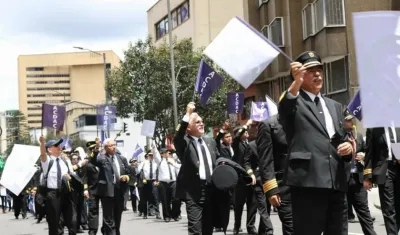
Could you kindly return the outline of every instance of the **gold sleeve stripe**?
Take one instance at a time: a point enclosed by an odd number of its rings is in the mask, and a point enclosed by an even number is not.
[[[369,169],[365,169],[363,172],[364,175],[372,174],[372,169],[368,168]]]
[[[88,185],[86,184],[84,184],[84,190],[88,189]]]
[[[94,152],[91,152],[90,157],[93,158],[94,156]]]
[[[263,189],[264,193],[265,193],[273,189],[278,187],[278,184],[275,178],[273,179],[268,181],[263,184]]]
[[[283,99],[286,94],[287,91],[284,91],[279,98],[279,102]]]
[[[76,165],[74,165],[73,168],[74,171],[78,170],[78,166]]]
[[[251,174],[253,174],[253,170],[251,169],[250,169],[246,172],[250,175]]]
[[[176,128],[176,131],[179,131],[181,125],[179,123]]]

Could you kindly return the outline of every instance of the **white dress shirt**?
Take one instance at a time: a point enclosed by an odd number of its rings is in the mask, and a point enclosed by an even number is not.
[[[199,162],[199,176],[201,180],[206,180],[206,174],[204,164],[203,155],[201,150],[201,146],[198,140],[199,139],[198,137],[190,136],[193,140],[195,144],[197,150]],[[204,147],[206,151],[207,159],[210,170],[210,171],[211,176],[213,171],[212,168],[212,164],[211,155],[207,146],[203,138],[202,140],[202,144]],[[190,118],[188,115],[185,115],[183,119],[181,119],[185,122],[189,122]]]
[[[144,179],[148,180],[154,180],[156,179],[157,163],[156,163],[153,158],[152,163],[148,160],[144,160],[143,163],[142,161],[138,167],[138,172],[141,172],[143,170],[144,175]],[[152,165],[152,172],[153,170],[152,178],[150,179],[150,164],[153,164]]]
[[[176,181],[176,176],[177,176],[176,172],[176,168],[180,169],[180,167],[178,163],[172,158],[166,159],[167,158],[162,158],[159,152],[156,148],[153,148],[153,152],[154,158],[158,166],[158,181],[170,183]],[[169,165],[168,162],[172,162]],[[172,175],[172,180],[171,178]]]
[[[319,92],[318,96],[322,106],[323,112],[325,118],[326,128],[328,132],[328,134],[330,138],[334,136],[336,132],[334,126],[333,120],[328,108],[327,107],[325,101]],[[316,96],[316,95],[304,90],[303,90],[310,98],[314,103]],[[292,99],[296,98],[299,94],[299,93],[295,96],[293,96],[289,91],[288,94],[288,99]]]
[[[112,159],[113,159],[113,163],[116,167],[118,175],[119,176],[121,176],[120,171],[120,165],[117,159],[117,156],[114,155]],[[115,174],[114,172],[114,182],[112,183],[116,184],[116,181],[120,179],[116,179]]]
[[[392,132],[394,140],[394,143],[397,143],[397,136],[396,131],[394,125],[390,126],[392,127],[385,127],[384,129],[385,131],[385,135],[388,148],[388,160],[392,160],[393,158],[392,148],[391,145],[392,145],[389,131],[389,128],[391,132]],[[399,158],[400,156],[396,156],[394,157]]]
[[[41,161],[41,163],[43,171],[43,175],[46,175],[48,170],[50,159],[53,159],[54,161],[52,165],[48,175],[47,181],[47,188],[52,189],[57,189],[57,160],[56,162],[57,157],[52,156],[48,156],[46,161],[45,162]],[[73,169],[72,166],[71,162],[67,159],[66,158],[67,166],[64,161],[59,157],[60,158],[59,162],[61,170],[61,177],[63,176]],[[45,183],[46,183],[46,182],[42,182]]]

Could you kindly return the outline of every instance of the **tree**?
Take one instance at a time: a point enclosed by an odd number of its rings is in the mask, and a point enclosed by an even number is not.
[[[162,140],[170,131],[175,129],[174,126],[170,64],[169,44],[165,42],[157,47],[152,43],[152,39],[149,37],[144,40],[139,40],[134,44],[130,44],[128,49],[124,53],[125,60],[121,62],[121,66],[112,70],[110,74],[110,78],[107,87],[111,92],[114,104],[117,108],[117,115],[123,117],[128,117],[134,113],[137,120],[147,119],[156,121],[155,141],[159,147]],[[175,67],[176,75],[178,75],[176,85],[177,91],[178,119],[184,114],[187,103],[193,100],[196,77],[201,59],[203,59],[212,67],[213,63],[202,55],[201,50],[194,50],[193,45],[190,39],[184,39],[178,42],[175,38],[174,43]],[[238,91],[240,86],[223,71],[216,69],[219,74],[226,79],[221,87],[210,99],[206,107],[197,106],[197,110],[204,119],[206,127],[210,127],[222,124],[227,117],[226,112],[226,102],[227,92],[234,91]],[[198,105],[198,97],[195,95],[195,101]]]
[[[29,145],[32,144],[31,138],[30,136],[26,118],[24,114],[20,111],[18,110],[13,111],[15,112],[9,112],[10,116],[8,117],[7,118],[7,127],[8,125],[7,132],[7,148],[4,152],[5,156],[8,156],[11,152],[14,145],[15,144],[25,144]]]

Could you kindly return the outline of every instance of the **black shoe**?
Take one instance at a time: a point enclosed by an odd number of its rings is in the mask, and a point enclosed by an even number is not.
[[[358,222],[354,219],[356,218],[354,218],[348,219],[348,222],[350,223],[354,223]]]
[[[179,217],[174,217],[173,220],[175,221],[179,221],[180,220]]]
[[[376,218],[374,217],[372,217],[372,221],[375,221]]]
[[[223,228],[216,228],[215,227],[214,232],[223,232]]]
[[[168,221],[169,223],[171,219],[169,217],[165,217],[167,218],[164,218],[164,221],[168,223]]]
[[[76,233],[83,233],[85,232],[81,229],[77,229]]]
[[[156,215],[156,219],[163,219],[159,216],[161,215]]]
[[[89,230],[89,229],[88,225],[83,225],[81,226],[83,230]]]
[[[18,221],[19,217],[19,216],[15,216],[15,217]]]
[[[143,219],[147,219],[147,218],[146,214],[144,217],[143,215]]]
[[[143,215],[142,212],[139,212],[138,215],[140,217]]]
[[[258,233],[256,229],[249,229],[247,230],[249,235],[257,235]]]
[[[236,235],[237,235],[243,231],[241,228],[237,229],[236,228],[233,230],[233,234]]]

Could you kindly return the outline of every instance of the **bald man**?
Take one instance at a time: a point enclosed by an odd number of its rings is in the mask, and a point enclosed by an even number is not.
[[[176,153],[182,164],[177,178],[176,195],[180,200],[185,200],[188,220],[188,234],[195,235],[208,235],[213,233],[212,214],[212,205],[211,201],[212,193],[211,175],[215,166],[215,162],[218,155],[217,145],[213,139],[204,137],[204,124],[202,119],[197,113],[193,113],[196,105],[192,102],[187,105],[186,114],[177,128],[177,132],[174,139]]]

